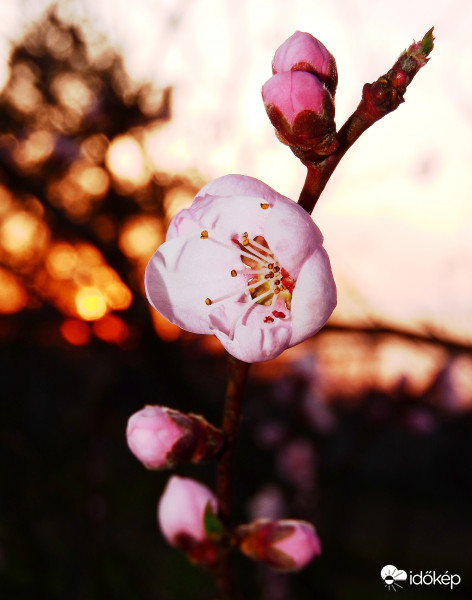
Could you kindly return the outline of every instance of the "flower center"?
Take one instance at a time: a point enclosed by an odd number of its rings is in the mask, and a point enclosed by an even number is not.
[[[264,323],[272,323],[277,319],[285,319],[290,312],[292,295],[296,282],[280,264],[263,236],[257,235],[251,239],[247,231],[240,235],[232,237],[230,245],[209,235],[208,231],[204,229],[199,236],[204,240],[210,240],[235,252],[235,266],[230,271],[231,278],[240,277],[244,282],[244,287],[218,298],[206,298],[205,303],[209,306],[233,297],[239,297],[239,301],[243,302],[245,306],[242,314],[247,312],[251,305],[257,304],[267,307],[267,313],[264,319]],[[235,322],[232,328],[234,330]]]

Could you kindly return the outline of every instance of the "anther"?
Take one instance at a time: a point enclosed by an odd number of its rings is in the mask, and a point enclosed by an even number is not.
[[[243,247],[244,246],[247,246],[249,244],[249,240],[246,238],[244,238],[242,242]]]
[[[264,208],[264,210],[268,209],[270,205],[267,203],[261,203],[260,205],[263,210]]]
[[[237,272],[234,268],[231,272],[231,276],[234,277],[238,276],[237,275]]]
[[[210,306],[212,304],[212,300],[210,298],[206,298],[207,299],[205,301],[206,305]]]
[[[207,230],[203,230],[201,233],[201,239],[207,239],[208,237],[208,232]]]
[[[267,268],[272,270],[274,268],[274,264],[273,263],[269,263],[267,266]]]

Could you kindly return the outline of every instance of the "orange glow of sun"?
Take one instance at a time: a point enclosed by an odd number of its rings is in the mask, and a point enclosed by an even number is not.
[[[26,306],[27,298],[27,294],[15,276],[15,275],[4,269],[0,269],[0,314],[12,314],[21,310]]]
[[[4,219],[0,227],[0,246],[6,253],[9,259],[14,262],[38,259],[47,243],[48,237],[48,232],[46,226],[34,215],[25,211],[17,211],[15,212],[10,212]]]
[[[160,220],[154,217],[142,215],[129,218],[124,225],[120,233],[119,244],[122,251],[129,257],[135,259],[145,258],[147,260],[151,255],[164,240],[164,235]]]
[[[140,144],[132,135],[124,135],[116,138],[109,145],[106,155],[106,163],[108,168],[119,182],[126,187],[140,187],[145,185],[149,182],[151,175],[146,163],[144,153]]]
[[[81,288],[77,293],[75,300],[78,314],[85,320],[90,321],[100,319],[107,313],[108,309],[106,299],[102,292],[97,287],[91,286]]]

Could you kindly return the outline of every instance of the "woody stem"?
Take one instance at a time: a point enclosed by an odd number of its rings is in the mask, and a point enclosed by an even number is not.
[[[307,168],[306,180],[299,199],[299,203],[307,212],[311,213],[320,195],[337,165],[347,151],[364,131],[387,114],[395,110],[404,100],[403,96],[408,86],[417,73],[428,61],[428,57],[434,46],[433,28],[431,28],[420,42],[415,42],[401,54],[390,70],[371,84],[367,83],[363,87],[361,100],[357,108],[339,131],[337,137],[338,145],[335,151],[327,156],[317,154],[313,151],[297,148],[296,154]]]
[[[227,358],[229,374],[224,409],[222,428],[226,442],[225,449],[217,464],[216,487],[220,517],[226,526],[230,529],[232,525],[232,502],[234,467],[234,456],[236,439],[241,418],[241,412],[243,393],[249,370],[250,364],[241,361],[228,354]],[[217,581],[223,595],[224,600],[234,600],[236,593],[232,584],[229,549],[221,559]]]
[[[343,156],[364,131],[374,123],[375,119],[370,118],[366,115],[360,114],[359,107],[338,132],[338,139],[339,145],[336,151],[332,154],[326,157],[322,157],[318,160],[305,163],[307,167],[307,174],[304,186],[300,195],[299,204],[310,214],[313,210],[315,205],[333,172]]]

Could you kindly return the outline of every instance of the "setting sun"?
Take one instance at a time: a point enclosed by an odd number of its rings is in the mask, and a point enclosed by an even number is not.
[[[76,307],[77,311],[82,318],[86,320],[94,320],[99,319],[105,315],[107,311],[107,304],[104,296],[98,288],[90,286],[90,287],[81,288],[76,295]]]

